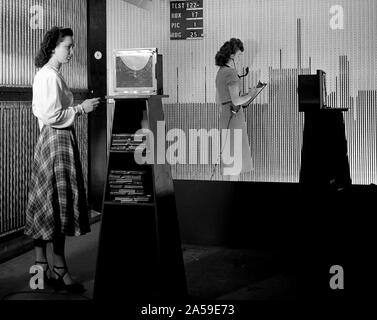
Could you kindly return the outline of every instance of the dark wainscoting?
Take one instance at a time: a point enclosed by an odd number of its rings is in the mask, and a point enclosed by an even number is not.
[[[295,275],[300,292],[315,298],[329,297],[338,299],[347,294],[358,296],[367,296],[368,288],[368,281],[360,281],[365,270],[376,267],[372,261],[375,249],[375,230],[374,217],[376,210],[377,189],[376,185],[360,186],[353,186],[348,190],[340,192],[335,191],[303,193],[298,184],[233,182],[190,181],[176,180],[174,183],[182,244],[191,244],[225,246],[277,252],[291,274]],[[330,267],[339,264],[344,270],[346,285],[348,289],[341,292],[329,289]]]
[[[174,182],[182,243],[206,245],[221,245],[251,248],[264,248],[268,247],[275,248],[295,240],[293,232],[299,215],[305,214],[298,204],[298,197],[299,189],[297,184],[240,182],[175,180]]]
[[[377,198],[377,189],[376,185],[362,186],[353,186],[348,190],[341,192],[317,192],[305,193],[300,190],[299,184],[291,183],[270,183],[174,180],[177,208],[182,242],[186,243],[206,245],[223,245],[252,248],[278,248],[282,246],[295,244],[303,240],[313,240],[324,241],[327,236],[330,241],[332,235],[342,236],[344,229],[367,221],[371,216],[371,210]]]

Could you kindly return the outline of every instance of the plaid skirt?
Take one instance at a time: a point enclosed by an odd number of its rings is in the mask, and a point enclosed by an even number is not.
[[[40,134],[35,149],[30,182],[26,215],[25,234],[37,239],[48,240],[53,240],[56,234],[63,234],[69,236],[75,236],[82,235],[90,231],[89,220],[89,208],[87,202],[86,194],[82,170],[74,128],[73,126],[68,128],[61,129],[57,129],[44,125]]]

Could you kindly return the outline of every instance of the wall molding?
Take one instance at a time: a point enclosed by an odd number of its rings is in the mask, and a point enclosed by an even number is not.
[[[15,101],[25,102],[32,101],[32,88],[30,87],[6,87],[0,86],[0,101],[6,102]],[[85,89],[71,89],[72,92],[74,97],[74,100],[84,100],[88,98],[89,96],[89,90]]]

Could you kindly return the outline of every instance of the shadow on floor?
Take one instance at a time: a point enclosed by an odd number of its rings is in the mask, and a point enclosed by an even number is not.
[[[286,271],[280,255],[276,253],[255,251],[248,249],[238,249],[218,247],[208,247],[189,245],[183,245],[183,252],[188,290],[189,295],[200,299],[253,300],[282,300],[295,298],[295,281]],[[67,263],[74,278],[86,287],[87,291],[80,295],[69,294],[63,291],[56,293],[50,288],[40,291],[32,291],[28,285],[30,277],[28,270],[34,261],[34,254],[33,250],[6,262],[0,265],[0,298],[7,300],[78,300],[91,299],[93,295],[98,238],[101,223],[97,223],[92,226],[92,232],[81,237],[68,237],[66,245]]]
[[[280,254],[268,252],[263,252],[247,249],[240,249],[216,247],[184,246],[183,254],[185,265],[186,277],[189,295],[203,299],[249,300],[280,299],[290,299],[295,297],[295,279],[288,272]]]
[[[91,226],[92,231],[86,235],[79,237],[67,237],[66,244],[66,253],[67,263],[74,279],[82,283],[87,290],[81,295],[72,294],[62,291],[56,294],[52,288],[47,287],[43,290],[31,290],[29,286],[29,282],[31,275],[28,270],[34,263],[34,251],[32,250],[15,258],[0,264],[0,299],[15,300],[74,300],[91,299],[93,296],[93,292],[98,238],[100,227],[100,223],[96,223]],[[51,248],[47,248],[48,260],[52,262]],[[50,262],[50,269],[53,267]]]

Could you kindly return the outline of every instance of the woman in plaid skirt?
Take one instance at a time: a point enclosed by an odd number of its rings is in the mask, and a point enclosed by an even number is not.
[[[78,105],[73,107],[73,96],[60,72],[62,64],[68,63],[72,57],[74,44],[72,29],[54,27],[45,34],[38,54],[35,60],[36,67],[40,68],[34,77],[32,109],[33,113],[38,119],[40,134],[35,149],[26,215],[25,233],[34,239],[36,260],[35,264],[43,267],[45,278],[45,283],[51,284],[57,289],[65,289],[71,292],[81,292],[85,290],[82,285],[73,281],[68,271],[64,252],[65,236],[77,236],[82,235],[90,231],[89,222],[89,213],[81,165],[73,123],[77,116],[94,111],[99,103],[99,98],[89,99]],[[46,255],[46,245],[49,241],[53,243],[53,272],[50,271]]]

